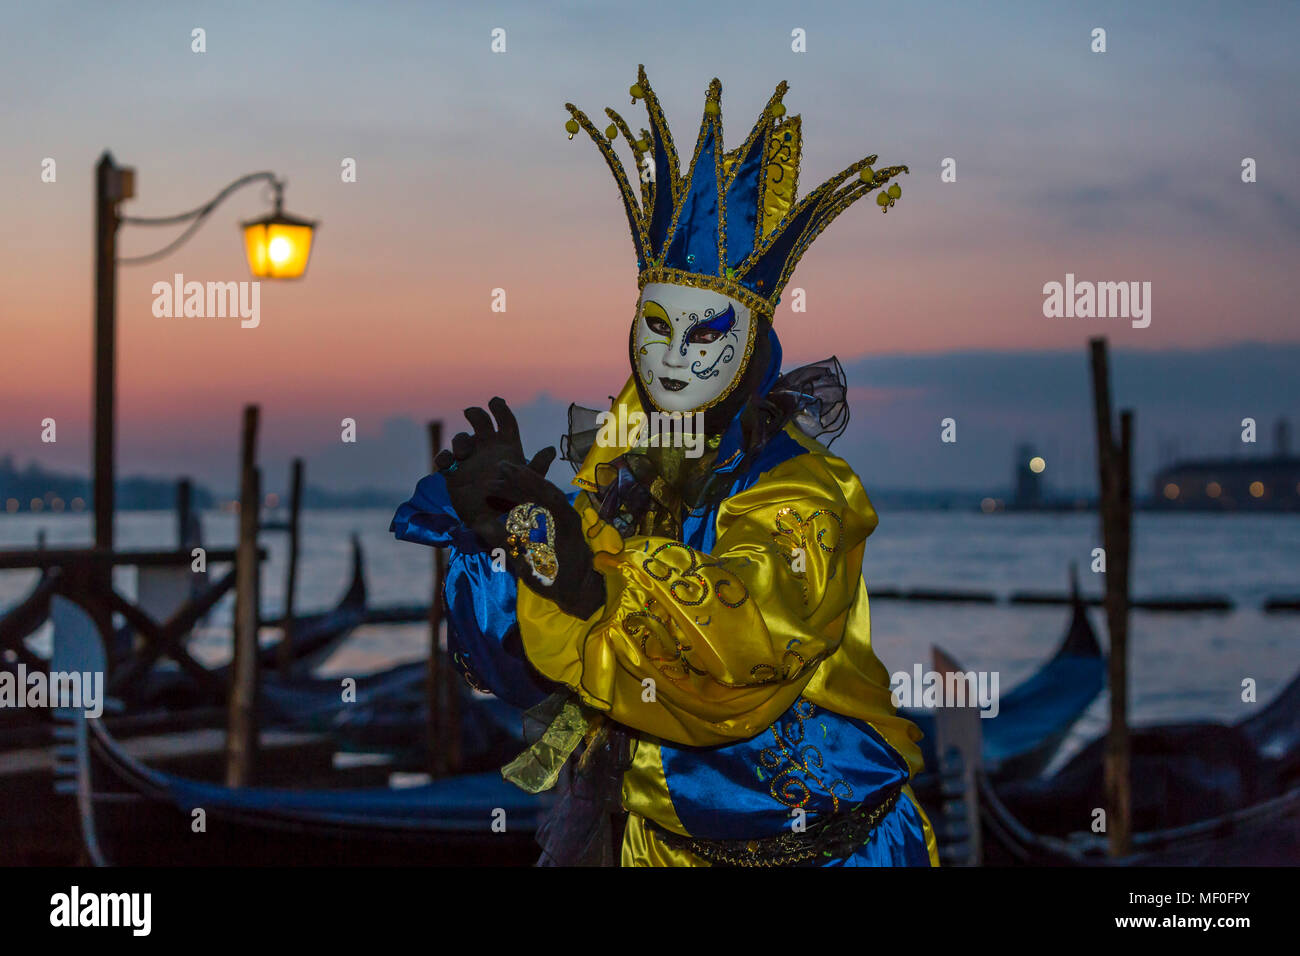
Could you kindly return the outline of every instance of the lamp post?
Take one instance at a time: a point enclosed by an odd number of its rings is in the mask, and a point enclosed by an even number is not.
[[[96,548],[112,550],[113,544],[113,522],[115,503],[114,474],[115,420],[115,363],[116,237],[118,226],[117,202],[134,196],[134,171],[115,166],[111,154],[105,151],[96,167],[95,225],[96,233],[96,291],[94,353],[95,383],[94,388],[93,501]]]
[[[115,324],[117,264],[138,264],[162,259],[188,240],[218,205],[234,191],[253,182],[268,182],[275,191],[275,208],[272,216],[243,224],[246,252],[251,272],[259,278],[288,279],[301,277],[307,266],[315,222],[289,217],[282,212],[283,181],[270,172],[257,172],[236,179],[205,204],[187,212],[165,217],[132,217],[119,215],[118,203],[135,196],[135,170],[117,165],[108,151],[103,153],[96,167],[95,212],[95,268],[96,272],[94,358],[93,500],[96,548],[110,550],[114,547],[116,395],[115,360],[116,343]],[[117,233],[122,225],[164,226],[190,224],[172,243],[149,255],[118,259],[116,247]]]

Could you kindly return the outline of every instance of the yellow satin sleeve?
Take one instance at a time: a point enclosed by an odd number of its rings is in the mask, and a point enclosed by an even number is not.
[[[587,704],[608,712],[620,723],[674,743],[709,746],[746,739],[764,730],[796,701],[822,661],[838,649],[860,590],[863,543],[878,521],[868,498],[846,463],[830,455],[810,453],[794,457],[767,471],[756,485],[725,500],[718,511],[714,552],[707,555],[670,538],[637,536],[625,539],[598,518],[586,494],[575,501],[606,588],[606,605],[586,621],[571,617],[525,586],[518,590],[517,615],[525,652],[544,676],[573,688]]]

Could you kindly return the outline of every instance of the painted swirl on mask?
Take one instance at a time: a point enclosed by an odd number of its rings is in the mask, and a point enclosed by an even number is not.
[[[735,350],[733,344],[727,344],[723,350],[711,364],[705,367],[703,361],[697,361],[691,364],[691,372],[699,379],[706,380],[717,376],[721,371],[716,367],[721,363],[729,363],[734,356]]]
[[[690,316],[691,323],[683,334],[679,348],[680,354],[685,357],[689,348],[693,343],[692,338],[697,333],[715,333],[715,340],[725,335],[733,335],[737,317],[733,305],[729,303],[725,310],[715,314],[713,309],[706,309],[703,321],[694,312]]]
[[[637,349],[637,356],[648,356],[648,347],[652,345],[663,345],[666,350],[671,348],[670,334],[671,324],[667,313],[662,305],[652,300],[646,300],[642,308],[642,321],[647,332]],[[637,374],[647,387],[654,382],[654,375],[648,366],[648,362],[637,361]],[[655,329],[656,324],[661,329]],[[656,338],[652,336],[665,336]]]

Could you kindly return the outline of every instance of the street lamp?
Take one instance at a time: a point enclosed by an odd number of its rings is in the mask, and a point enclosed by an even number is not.
[[[96,293],[94,359],[95,375],[94,400],[93,500],[96,548],[113,549],[113,519],[115,508],[115,325],[117,264],[140,264],[162,259],[187,241],[221,202],[237,189],[257,181],[271,184],[275,195],[274,213],[270,217],[243,224],[250,269],[259,278],[299,278],[307,266],[315,222],[293,218],[282,213],[283,181],[270,172],[256,172],[236,179],[205,204],[187,212],[165,217],[134,217],[118,215],[118,203],[135,196],[135,170],[116,165],[110,153],[105,150],[96,167],[95,213],[96,229]],[[178,225],[188,223],[180,235],[165,247],[148,255],[118,258],[116,247],[117,232],[123,224],[150,226]]]
[[[293,279],[301,277],[306,268],[311,248],[315,222],[290,216],[282,212],[281,184],[277,184],[274,213],[270,216],[242,223],[249,267],[252,274],[260,278]]]

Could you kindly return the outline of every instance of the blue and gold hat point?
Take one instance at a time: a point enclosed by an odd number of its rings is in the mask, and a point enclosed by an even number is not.
[[[909,169],[905,166],[873,167],[878,157],[873,154],[845,168],[796,203],[801,144],[800,116],[788,116],[782,99],[789,86],[782,80],[743,144],[727,153],[723,147],[720,81],[715,77],[708,86],[698,138],[684,176],[666,119],[641,65],[636,82],[629,89],[633,104],[644,99],[650,125],[635,136],[623,118],[611,108],[604,110],[611,123],[602,133],[573,103],[565,104],[572,117],[564,124],[570,137],[584,129],[601,151],[620,189],[634,242],[641,287],[653,281],[713,289],[737,299],[768,320],[799,259],[826,226],[856,200],[878,189],[877,202],[886,213],[901,195],[901,188],[890,180]],[[620,134],[633,153],[640,190],[635,190],[613,146]]]

